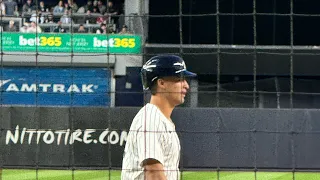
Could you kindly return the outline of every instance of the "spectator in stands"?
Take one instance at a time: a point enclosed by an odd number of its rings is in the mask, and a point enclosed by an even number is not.
[[[108,1],[107,10],[106,8],[106,13],[103,15],[110,17],[111,21],[111,22],[108,23],[117,23],[118,17],[115,16],[118,15],[118,11],[114,6],[112,1]]]
[[[64,12],[66,10],[70,10],[68,3],[64,3]]]
[[[45,23],[56,23],[54,21],[53,14],[48,14],[45,20]]]
[[[31,24],[27,31],[27,32],[32,33],[41,33],[42,31],[42,30],[37,24],[37,23],[32,21],[30,24]]]
[[[128,31],[128,27],[125,25],[123,25],[121,31],[117,34],[130,34],[132,33]]]
[[[103,14],[106,12],[106,6],[104,5],[102,0],[98,0],[97,5],[98,8],[100,13]]]
[[[103,22],[100,26],[100,28],[96,30],[96,34],[107,34],[107,28],[106,24],[103,24]]]
[[[71,10],[72,13],[76,13],[78,9],[78,6],[74,0],[68,0],[68,9]]]
[[[92,0],[88,0],[86,5],[84,6],[82,7],[84,7],[84,11],[87,12],[89,10],[91,13],[93,11],[93,7]]]
[[[78,9],[77,13],[84,14],[85,12],[84,6],[82,6]]]
[[[58,33],[65,33],[66,32],[64,28],[62,26],[62,22],[60,21],[59,20],[58,24],[53,31],[53,32]]]
[[[64,12],[64,6],[62,5],[64,5],[62,0],[60,0],[58,4],[58,5],[55,6],[53,10],[53,14],[65,13]]]
[[[31,22],[32,21],[37,22],[38,21],[39,23],[39,17],[37,15],[37,11],[32,11],[31,14],[31,16],[29,20]]]
[[[87,33],[87,31],[84,26],[83,24],[80,24],[77,32],[80,33]]]
[[[17,16],[19,15],[18,8],[17,4],[15,0],[6,0],[8,1],[4,1],[5,5],[6,13],[7,16],[12,16],[16,15]]]
[[[93,3],[92,9],[92,13],[100,13],[98,6],[98,0],[94,0]]]
[[[28,31],[28,29],[30,25],[29,23],[25,22],[21,28],[20,27],[20,32],[25,33],[29,32]]]
[[[40,1],[39,6],[39,11],[43,13],[44,12],[49,12],[49,8],[44,4],[44,1]]]
[[[36,8],[33,2],[31,1],[33,0],[27,0],[25,4],[23,5],[22,9],[22,13],[31,13],[31,12],[36,10]]]
[[[96,22],[98,24],[107,24],[108,23],[107,19],[108,21],[108,17],[106,16],[99,16],[101,17],[97,17]]]
[[[109,15],[117,15],[118,13],[118,11],[115,7],[112,1],[108,1],[106,13]]]
[[[100,14],[99,9],[98,7],[93,7],[93,9],[92,13],[96,14]]]
[[[2,16],[6,15],[6,11],[5,4],[3,1],[4,0],[0,0],[0,16]]]
[[[64,24],[68,24],[72,23],[71,12],[71,10],[65,10],[64,14],[63,15],[62,17],[61,15],[60,21]]]
[[[45,19],[44,15],[39,11],[33,11],[31,17],[30,18],[30,22],[31,22],[42,23],[40,24],[44,23]]]
[[[86,13],[89,9],[91,13],[93,9],[92,6],[93,8],[92,4],[92,0],[88,0],[86,5],[82,6],[78,9],[77,13]]]
[[[78,18],[79,22],[77,23],[95,24],[96,22],[96,18],[93,16],[92,15],[90,10],[89,9],[84,17],[84,20],[83,20],[80,18]],[[83,21],[84,22],[81,22],[79,21]]]
[[[8,25],[5,27],[5,31],[10,32],[16,32],[17,30],[16,25],[15,27],[15,22],[12,20],[10,20]]]

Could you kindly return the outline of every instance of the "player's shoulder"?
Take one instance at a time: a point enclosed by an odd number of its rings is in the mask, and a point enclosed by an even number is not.
[[[155,116],[160,116],[161,114],[161,112],[158,107],[152,104],[149,103],[147,104],[140,109],[136,116],[136,117],[153,118]]]
[[[157,106],[147,103],[144,107],[142,107],[136,115],[133,120],[133,122],[137,122],[136,123],[148,121],[149,122],[158,122],[163,121],[163,116],[161,112]]]

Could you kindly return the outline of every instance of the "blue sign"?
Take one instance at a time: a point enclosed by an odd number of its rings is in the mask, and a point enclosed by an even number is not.
[[[35,67],[29,68],[19,67],[9,68],[4,67],[0,69],[0,104],[13,105],[64,106],[110,106],[110,86],[111,74],[110,69],[104,68],[49,68]]]

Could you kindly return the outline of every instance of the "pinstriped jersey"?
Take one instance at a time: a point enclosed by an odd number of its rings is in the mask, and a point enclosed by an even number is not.
[[[180,157],[180,142],[173,123],[164,116],[158,107],[152,104],[148,103],[139,111],[133,120],[127,138],[122,165],[121,180],[144,180],[144,174],[142,164],[143,161],[150,158],[158,160],[163,165],[166,176],[168,180],[180,180],[180,173],[178,168]]]

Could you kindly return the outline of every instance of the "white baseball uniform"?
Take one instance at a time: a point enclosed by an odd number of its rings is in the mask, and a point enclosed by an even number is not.
[[[175,125],[165,117],[158,107],[149,103],[142,107],[135,117],[132,122],[125,147],[122,167],[121,180],[144,180],[144,173],[142,165],[143,161],[150,158],[158,160],[163,165],[166,176],[168,180],[179,180],[180,178],[179,166],[180,154],[180,144],[178,136],[175,130]]]

